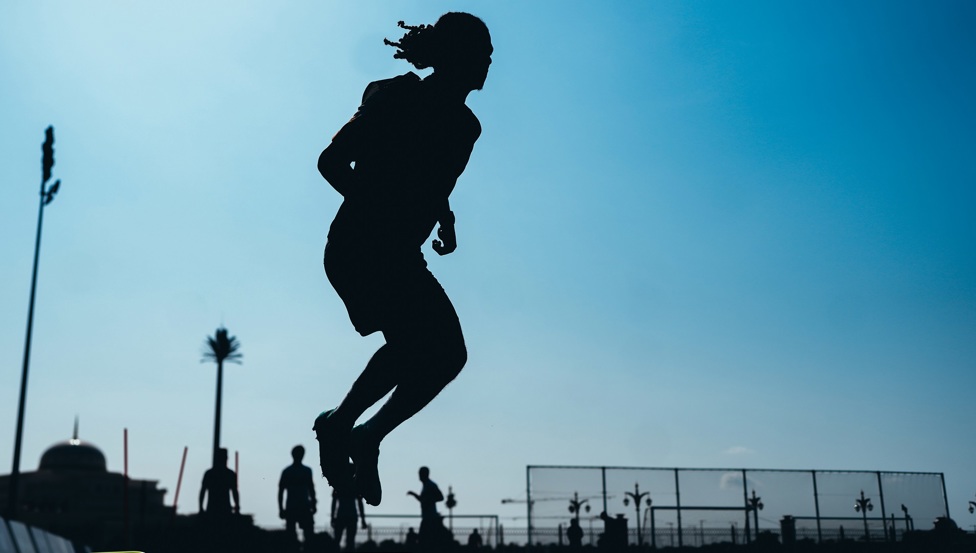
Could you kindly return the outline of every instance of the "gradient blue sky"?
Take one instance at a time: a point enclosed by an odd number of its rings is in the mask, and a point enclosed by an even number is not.
[[[222,323],[243,343],[244,363],[225,371],[223,445],[240,453],[242,507],[264,525],[277,525],[275,486],[293,445],[304,443],[315,466],[312,418],[338,402],[381,338],[356,335],[320,267],[325,234],[340,200],[314,169],[317,155],[356,108],[365,84],[410,70],[381,40],[400,36],[395,22],[429,23],[446,10],[469,10],[487,21],[496,51],[486,88],[468,99],[485,130],[451,200],[458,218],[459,250],[443,259],[426,250],[431,268],[454,299],[467,335],[471,362],[444,394],[384,442],[380,464],[387,495],[380,513],[415,513],[416,467],[426,463],[441,486],[454,485],[461,513],[498,513],[506,525],[523,525],[524,506],[502,506],[499,499],[524,495],[527,463],[945,471],[952,515],[966,527],[976,522],[964,509],[976,490],[973,391],[976,387],[976,40],[973,2],[549,2],[169,2],[4,2],[0,16],[0,463],[12,457],[36,217],[41,142],[46,125],[55,125],[59,196],[46,210],[22,467],[32,471],[45,448],[68,437],[77,414],[83,438],[101,446],[112,470],[122,471],[122,428],[129,429],[131,475],[160,481],[172,502],[183,446],[190,450],[178,511],[193,512],[213,433],[214,365],[199,363],[205,337]]]

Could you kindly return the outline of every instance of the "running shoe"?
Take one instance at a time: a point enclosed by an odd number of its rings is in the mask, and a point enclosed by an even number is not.
[[[349,440],[350,432],[339,427],[331,417],[335,409],[322,412],[316,419],[313,426],[319,446],[320,465],[323,475],[333,489],[341,492],[351,489],[353,485],[353,475],[349,462]]]

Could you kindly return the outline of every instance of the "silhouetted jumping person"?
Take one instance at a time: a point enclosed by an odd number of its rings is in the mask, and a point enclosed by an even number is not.
[[[313,425],[319,444],[322,472],[334,489],[352,486],[371,506],[380,504],[382,491],[377,467],[380,442],[388,433],[422,409],[459,373],[468,358],[458,317],[450,300],[428,269],[421,248],[437,224],[439,228],[431,247],[441,256],[456,250],[455,219],[448,200],[482,130],[479,121],[464,103],[471,90],[480,90],[485,82],[493,50],[488,29],[482,21],[471,14],[454,12],[443,15],[434,25],[409,26],[399,23],[408,32],[397,42],[384,41],[398,50],[393,57],[406,60],[419,69],[433,67],[433,74],[421,80],[414,72],[369,84],[358,112],[336,135],[318,159],[319,172],[344,198],[329,232],[324,258],[325,272],[346,307],[355,329],[364,336],[381,330],[387,343],[378,349],[337,408],[321,413]],[[392,390],[392,395],[373,417],[353,429],[358,417]],[[347,467],[350,456],[354,463],[353,475]]]
[[[314,527],[313,516],[316,511],[316,499],[311,469],[301,463],[306,451],[303,446],[297,445],[292,450],[293,463],[282,471],[279,482],[278,496],[279,516],[286,521],[286,531],[292,539],[297,540],[296,525],[302,529],[305,544],[309,543],[314,533]]]

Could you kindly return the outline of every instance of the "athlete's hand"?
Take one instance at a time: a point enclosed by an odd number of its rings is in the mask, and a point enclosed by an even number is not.
[[[442,223],[438,229],[437,234],[439,239],[432,240],[432,246],[435,252],[443,256],[451,253],[457,249],[457,242],[454,224],[444,224]]]

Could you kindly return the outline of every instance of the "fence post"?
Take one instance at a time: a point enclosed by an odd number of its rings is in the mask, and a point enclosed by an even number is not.
[[[676,507],[678,534],[678,544],[679,548],[683,546],[683,536],[681,512],[680,490],[679,477],[679,468],[674,468],[675,483]]]
[[[889,538],[886,521],[886,509],[885,505],[881,473],[880,471],[876,471],[876,474],[878,483],[879,497],[881,509],[881,515],[883,532],[884,540],[887,542]]]
[[[527,466],[526,471],[526,493],[527,515],[527,548],[531,550],[532,544],[532,527],[533,523],[532,516],[532,506],[531,489],[530,476],[531,466]]]
[[[745,543],[747,544],[751,543],[751,539],[749,510],[748,485],[747,481],[746,470],[742,469],[743,487],[743,499],[745,508]],[[756,532],[758,537],[758,529],[757,527]]]
[[[607,511],[607,502],[606,479],[606,467],[601,467],[602,481],[602,497],[603,507],[602,512],[607,513],[607,517],[609,514]]]
[[[821,518],[819,502],[819,497],[817,485],[816,472],[815,470],[811,470],[813,482],[813,486],[815,506],[815,510],[817,527],[818,543],[822,543],[823,541],[822,535]]]

